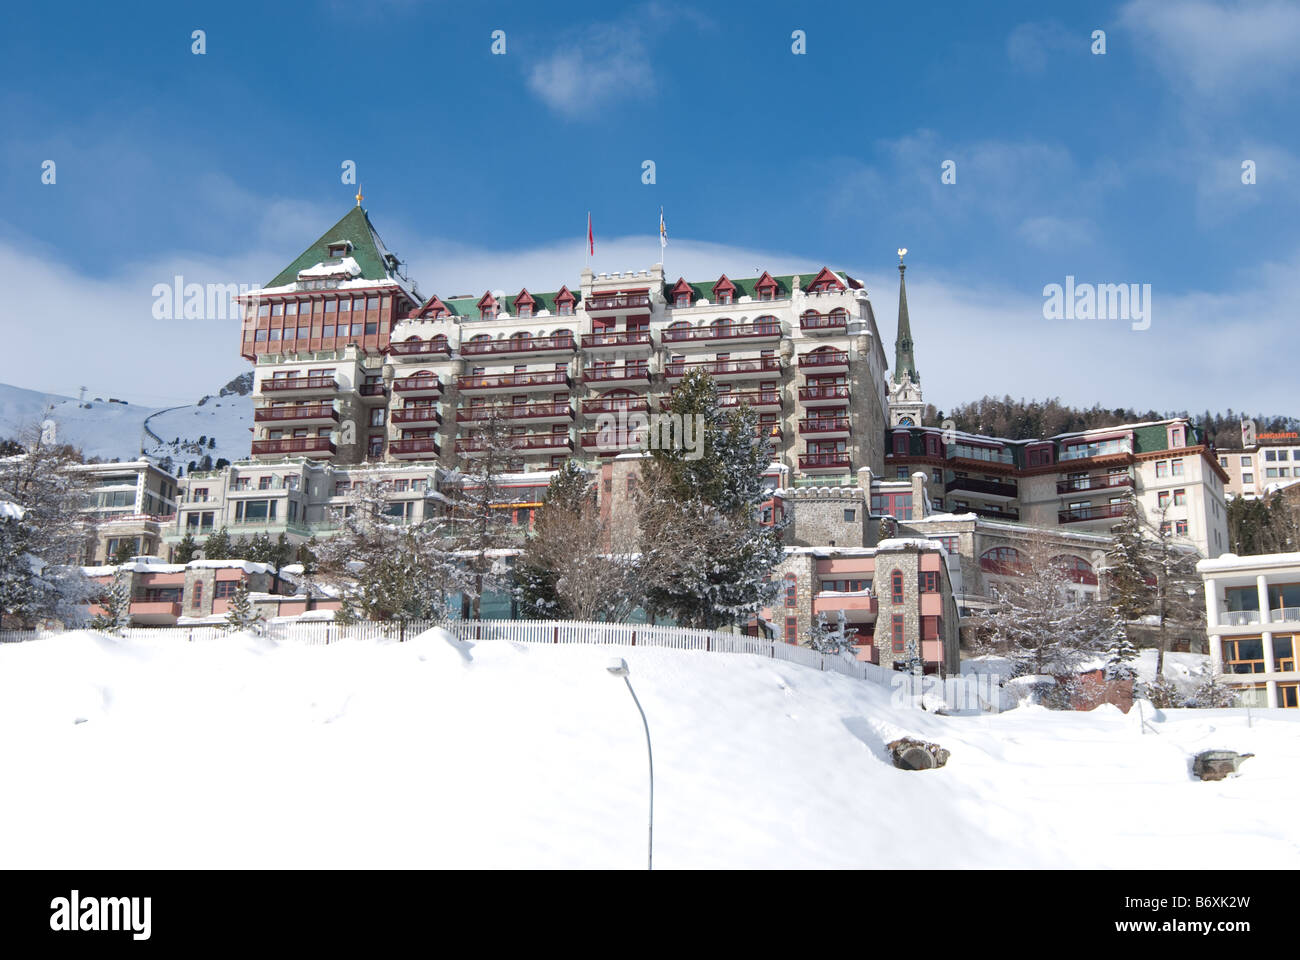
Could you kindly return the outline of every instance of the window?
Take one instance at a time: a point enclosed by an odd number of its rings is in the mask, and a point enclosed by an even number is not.
[[[891,595],[893,603],[902,603],[904,599],[903,574],[901,570],[894,570],[891,575]]]
[[[1225,673],[1244,674],[1267,672],[1264,655],[1262,638],[1246,638],[1231,640],[1225,638],[1222,643],[1223,668]]]
[[[1169,536],[1171,529],[1171,523],[1167,521],[1160,523],[1160,532],[1161,536]]]
[[[1182,536],[1187,536],[1189,529],[1188,521],[1184,519],[1175,521],[1175,534]]]
[[[854,522],[856,517],[856,513],[855,509],[844,509],[844,522]]]
[[[1253,477],[1253,473],[1246,472],[1242,474],[1242,480],[1243,484],[1252,484],[1254,479]]]
[[[233,581],[217,581],[214,588],[214,598],[228,598],[235,595],[241,582]]]
[[[1156,477],[1160,478],[1169,476],[1169,465],[1168,461],[1161,460],[1156,462]]]
[[[1219,457],[1219,463],[1222,468],[1227,469],[1229,465],[1227,457]]]
[[[203,585],[202,581],[196,581],[191,595],[191,607],[196,609],[200,607],[202,603],[203,589]]]
[[[1170,494],[1169,491],[1160,491],[1158,494],[1158,506],[1163,509],[1169,505]]]
[[[785,624],[785,641],[792,644],[797,643],[798,634],[796,617],[786,617]]]
[[[797,594],[797,577],[793,574],[786,574],[784,579],[785,581],[785,606],[791,608],[796,606]]]
[[[938,571],[921,571],[919,579],[919,588],[921,593],[934,593],[939,591]]]
[[[957,554],[959,547],[959,536],[948,536],[934,536],[929,538],[939,543],[951,554]]]
[[[1268,467],[1265,471],[1266,478],[1278,478],[1278,469],[1275,467]]]
[[[1240,465],[1243,467],[1248,467],[1252,466],[1252,460],[1251,456],[1240,456]]]
[[[384,408],[380,407],[372,410],[370,416],[370,426],[375,427],[380,427],[384,425],[385,412]]]
[[[904,617],[900,614],[895,614],[892,618],[892,649],[894,653],[900,653],[904,652]]]
[[[1173,502],[1175,506],[1186,506],[1186,490],[1181,488],[1173,490]]]
[[[1171,476],[1184,476],[1184,460],[1181,458],[1170,460]]]

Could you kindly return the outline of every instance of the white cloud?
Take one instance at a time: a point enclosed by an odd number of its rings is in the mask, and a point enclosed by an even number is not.
[[[585,29],[557,47],[547,57],[529,67],[527,82],[529,90],[549,107],[568,117],[576,117],[624,99],[648,97],[656,87],[649,51],[642,30],[631,24],[604,24]]]
[[[1053,21],[1041,23],[1027,23],[1019,25],[1009,34],[1006,44],[1007,55],[1012,65],[1027,73],[1039,74],[1045,72],[1049,61],[1088,51],[1090,42],[1090,31],[1079,35],[1068,30],[1059,23]]]
[[[1151,54],[1177,92],[1193,92],[1207,98],[1228,102],[1260,89],[1281,88],[1300,66],[1300,7],[1290,0],[1240,0],[1236,2],[1211,2],[1207,0],[1133,0],[1120,11],[1119,22],[1139,39],[1135,54]]]

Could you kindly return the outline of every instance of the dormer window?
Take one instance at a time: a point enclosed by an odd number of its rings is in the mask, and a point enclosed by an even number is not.
[[[731,305],[733,302],[733,295],[731,291],[724,291],[719,294],[718,305]]]
[[[347,256],[351,248],[351,243],[347,241],[329,243],[327,249],[329,258],[334,259],[340,259]]]
[[[730,305],[734,304],[735,286],[724,274],[713,287],[714,302],[720,305]]]
[[[556,295],[554,299],[557,314],[561,316],[569,316],[573,315],[576,298],[573,293],[568,290],[566,286],[562,286],[560,290]]]
[[[765,271],[755,284],[755,290],[760,301],[772,301],[776,299],[777,283],[768,272]]]

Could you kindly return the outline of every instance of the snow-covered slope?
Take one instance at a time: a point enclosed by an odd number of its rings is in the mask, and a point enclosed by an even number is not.
[[[130,460],[138,456],[142,450],[155,458],[169,456],[181,467],[206,455],[233,460],[249,455],[253,409],[251,395],[235,393],[203,397],[198,403],[170,408],[154,408],[92,399],[80,404],[76,399],[0,384],[0,438],[15,437],[26,425],[48,418],[56,423],[56,440],[78,446],[87,458]]]
[[[1294,803],[1300,772],[1300,714],[1255,711],[1251,728],[1243,711],[1170,711],[1143,736],[1137,718],[1108,706],[1084,715],[1025,708],[998,715],[945,717],[892,705],[886,688],[759,657],[640,648],[458,644],[435,632],[405,644],[349,642],[309,648],[237,636],[219,641],[109,640],[86,632],[0,647],[0,729],[23,731],[0,739],[0,769],[15,788],[0,793],[0,862],[12,868],[245,867],[645,867],[646,753],[641,721],[623,683],[605,670],[610,656],[625,656],[652,729],[656,779],[656,867],[1284,867],[1300,862]],[[885,759],[884,744],[905,733],[937,741],[953,752],[943,770],[897,771]],[[1206,784],[1189,777],[1190,755],[1209,747],[1254,752],[1237,778]]]

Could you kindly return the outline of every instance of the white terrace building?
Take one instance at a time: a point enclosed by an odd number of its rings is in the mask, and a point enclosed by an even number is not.
[[[1300,674],[1297,670],[1297,648],[1300,644],[1300,553],[1239,556],[1227,554],[1197,564],[1204,582],[1211,655],[1215,670],[1230,684],[1241,689],[1258,706],[1297,708],[1300,704]]]

